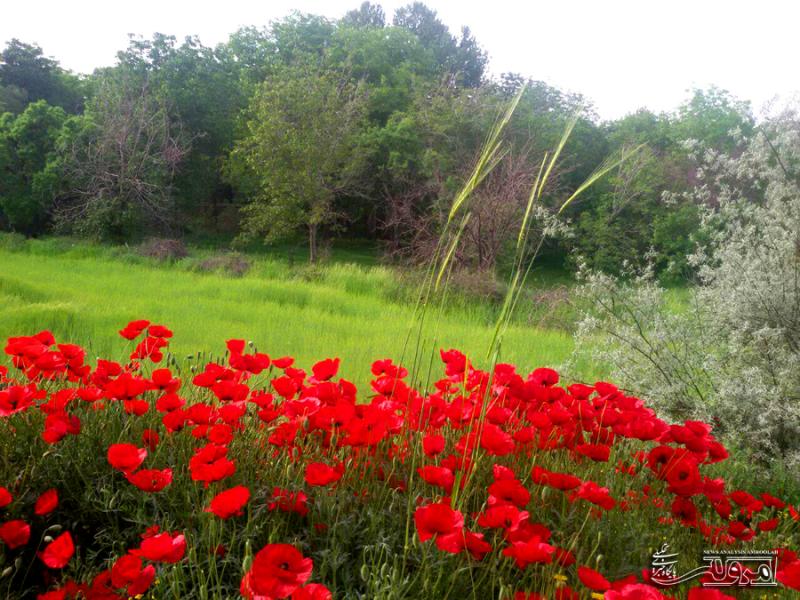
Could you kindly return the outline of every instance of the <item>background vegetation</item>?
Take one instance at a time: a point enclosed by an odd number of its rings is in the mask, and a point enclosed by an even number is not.
[[[618,273],[626,260],[642,263],[650,255],[660,276],[673,279],[687,273],[688,236],[699,226],[698,201],[679,195],[695,184],[698,166],[682,142],[690,138],[719,151],[735,150],[734,129],[747,134],[755,125],[749,106],[719,89],[695,90],[677,111],[660,115],[644,110],[612,122],[599,122],[588,100],[519,74],[487,75],[487,54],[467,28],[454,36],[428,7],[416,2],[398,10],[391,20],[378,5],[366,2],[337,21],[298,12],[263,27],[245,27],[213,49],[191,37],[182,41],[158,33],[149,38],[132,38],[113,66],[84,76],[66,72],[36,45],[10,40],[0,58],[0,228],[34,237],[58,231],[119,243],[157,236],[242,244],[291,238],[309,244],[311,260],[324,255],[326,246],[337,237],[367,240],[396,260],[422,263],[429,259],[453,194],[461,187],[496,116],[525,82],[529,85],[504,133],[510,151],[480,191],[483,211],[474,214],[456,258],[461,265],[490,272],[507,264],[510,246],[535,170],[578,109],[583,110],[542,199],[546,206],[556,196],[575,189],[597,166],[620,150],[644,143],[647,150],[570,206],[565,216],[575,224],[572,234],[549,240],[542,252],[551,262],[573,269],[577,253],[601,270]]]

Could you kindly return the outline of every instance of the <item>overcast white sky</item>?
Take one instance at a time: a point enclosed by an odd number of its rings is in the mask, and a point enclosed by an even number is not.
[[[616,118],[643,106],[656,110],[670,110],[679,105],[691,87],[715,84],[753,103],[755,110],[778,94],[783,102],[800,91],[799,42],[800,4],[797,0],[548,0],[506,1],[427,0],[454,33],[467,24],[489,54],[492,73],[515,71],[589,97],[602,118]],[[127,33],[149,35],[157,31],[181,37],[195,33],[206,46],[221,42],[242,25],[263,25],[296,9],[336,18],[360,4],[360,0],[139,0],[127,1],[61,0],[17,1],[3,2],[0,36],[1,43],[15,37],[40,44],[46,53],[76,72],[90,72],[96,67],[113,64],[116,51],[127,46]],[[389,18],[406,1],[388,0],[381,2]]]

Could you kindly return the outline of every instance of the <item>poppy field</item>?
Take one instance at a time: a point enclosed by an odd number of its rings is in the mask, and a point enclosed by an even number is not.
[[[695,569],[703,549],[758,549],[776,552],[776,587],[766,589],[768,597],[794,598],[800,588],[800,504],[779,490],[746,489],[725,479],[729,454],[708,423],[666,423],[642,402],[609,383],[571,384],[547,367],[524,372],[505,362],[484,370],[458,349],[441,349],[430,385],[418,386],[405,366],[381,357],[370,364],[370,385],[359,387],[341,376],[341,360],[333,355],[305,364],[290,356],[269,355],[240,339],[227,339],[224,352],[202,364],[178,361],[170,351],[175,335],[167,325],[138,318],[117,331],[125,354],[93,360],[82,347],[45,331],[7,338],[0,375],[0,591],[7,598],[243,598],[254,599],[396,598],[625,599],[762,597],[766,588],[704,587],[708,574],[677,586],[659,587],[653,580],[650,558],[665,543],[680,556],[679,572]]]

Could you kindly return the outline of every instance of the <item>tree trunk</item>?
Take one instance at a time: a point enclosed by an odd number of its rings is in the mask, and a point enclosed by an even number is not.
[[[309,262],[313,264],[317,261],[317,224],[309,224]]]

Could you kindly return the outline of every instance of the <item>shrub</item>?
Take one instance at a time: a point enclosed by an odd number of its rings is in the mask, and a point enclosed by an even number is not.
[[[175,261],[187,257],[189,254],[185,244],[181,241],[176,239],[150,238],[140,245],[138,251],[143,256],[155,259],[160,262]]]
[[[233,277],[242,277],[250,270],[251,264],[248,258],[241,254],[236,252],[227,252],[216,254],[200,261],[196,266],[196,270],[207,272],[221,272]]]
[[[704,211],[702,230],[705,240],[689,260],[698,271],[698,286],[690,292],[688,300],[676,308],[669,292],[658,285],[648,273],[628,280],[587,272],[580,294],[587,303],[577,345],[580,352],[590,349],[595,358],[613,366],[622,384],[653,401],[654,405],[674,418],[713,419],[730,438],[742,443],[764,460],[780,456],[793,465],[800,464],[800,250],[800,120],[794,112],[786,112],[765,123],[746,143],[745,151],[736,157],[695,148],[704,162],[700,183],[691,196],[715,208]]]

